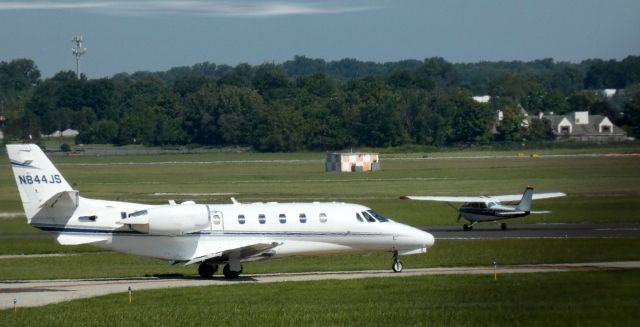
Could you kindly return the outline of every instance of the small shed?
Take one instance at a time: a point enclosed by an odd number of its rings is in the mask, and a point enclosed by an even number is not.
[[[342,153],[334,152],[332,153],[327,153],[325,164],[326,172],[331,172],[335,171],[342,172],[363,172],[376,171],[381,169],[378,153],[370,153],[356,152]]]

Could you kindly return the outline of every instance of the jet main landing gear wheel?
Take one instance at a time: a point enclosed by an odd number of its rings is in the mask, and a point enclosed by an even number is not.
[[[218,266],[205,263],[201,263],[198,268],[198,272],[201,277],[204,278],[212,278],[212,277],[218,269]]]
[[[501,226],[501,230],[506,230],[507,228],[507,224],[505,223],[501,223],[500,228]]]
[[[465,231],[469,231],[473,230],[473,225],[464,224],[463,226],[463,230]]]
[[[234,279],[238,277],[242,272],[242,265],[240,265],[240,270],[238,271],[232,271],[229,266],[229,264],[226,264],[223,269],[223,273],[225,278],[228,279]]]

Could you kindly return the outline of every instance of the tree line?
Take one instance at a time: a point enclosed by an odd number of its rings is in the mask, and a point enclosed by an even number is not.
[[[439,146],[457,144],[484,144],[495,141],[541,141],[553,138],[548,122],[534,119],[528,129],[522,126],[522,108],[534,115],[541,112],[561,114],[577,110],[588,110],[593,114],[605,114],[635,137],[640,134],[640,57],[630,56],[622,60],[589,60],[578,63],[556,62],[550,59],[521,62],[450,63],[439,57],[386,63],[376,63],[347,59],[332,62],[298,56],[281,64],[267,63],[255,66],[240,64],[234,67],[205,62],[188,67],[178,67],[161,72],[120,73],[108,78],[93,79],[79,78],[71,71],[63,71],[43,80],[35,63],[27,58],[0,62],[0,112],[5,139],[35,137],[70,128],[78,130],[77,143],[143,144],[151,146],[181,144],[212,146],[250,146],[261,151],[327,150],[361,146],[384,147],[410,144]],[[625,95],[611,98],[594,91],[606,88],[626,89]],[[474,102],[472,95],[491,95],[489,103]],[[496,127],[496,110],[504,112],[504,120]]]

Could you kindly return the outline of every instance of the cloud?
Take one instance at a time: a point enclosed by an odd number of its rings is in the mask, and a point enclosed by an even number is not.
[[[262,17],[302,15],[340,14],[378,9],[371,6],[351,6],[336,2],[308,3],[295,3],[291,1],[207,1],[203,0],[183,1],[172,1],[84,1],[80,2],[66,1],[58,1],[0,2],[0,12],[5,11],[57,11],[68,10],[117,15],[173,15],[177,14],[188,15],[247,17]]]

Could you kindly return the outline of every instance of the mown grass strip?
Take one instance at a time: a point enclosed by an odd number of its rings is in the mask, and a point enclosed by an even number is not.
[[[229,326],[494,326],[635,326],[640,319],[639,303],[637,292],[640,286],[640,274],[638,270],[523,274],[501,274],[496,282],[489,275],[443,276],[430,276],[352,280],[232,285],[144,291],[134,292],[133,304],[127,304],[127,292],[35,308],[20,308],[16,315],[10,310],[0,311],[0,319],[4,326],[125,326],[198,326],[211,324]]]

